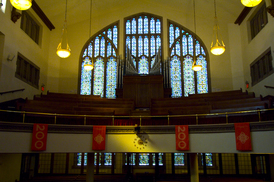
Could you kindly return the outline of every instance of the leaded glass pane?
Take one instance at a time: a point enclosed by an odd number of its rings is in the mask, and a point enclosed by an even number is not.
[[[138,20],[138,33],[141,34],[143,33],[143,18],[140,16]]]
[[[133,36],[132,41],[132,55],[136,57],[136,52],[137,54],[136,49],[136,40],[135,36]]]
[[[201,51],[204,56],[205,54],[205,52],[203,47],[201,47]]]
[[[155,37],[153,36],[151,36],[151,46],[150,50],[151,52],[151,56],[154,56],[155,54]]]
[[[92,73],[91,69],[90,71],[84,69],[84,65],[86,60],[82,62],[81,77],[81,81],[80,94],[83,95],[91,95],[91,83]]]
[[[112,30],[110,29],[108,29],[107,36],[111,41],[112,39]]]
[[[117,48],[118,42],[118,30],[117,26],[114,26],[113,31],[113,42],[116,48]]]
[[[186,35],[183,35],[182,42],[183,56],[187,55],[187,51],[188,53],[187,49],[188,50],[187,44],[187,40]]]
[[[163,153],[158,153],[158,164],[159,166],[163,166]],[[152,154],[153,160],[153,166],[157,165],[156,164],[155,159],[155,153]]]
[[[117,57],[116,56],[116,53],[114,47],[112,51],[113,52],[113,56]]]
[[[175,38],[178,38],[180,36],[180,32],[179,27],[176,27],[175,32]]]
[[[94,153],[94,165],[97,165],[97,159],[98,153]],[[102,155],[103,154],[99,153],[99,167],[101,165],[102,161]]]
[[[108,43],[107,48],[107,57],[111,56],[112,52],[112,47],[110,43]]]
[[[117,64],[114,58],[111,57],[107,63],[107,72],[106,83],[107,81],[106,88],[106,98],[116,98],[116,85],[117,69]]]
[[[171,97],[180,97],[182,96],[182,92],[181,75],[181,63],[177,56],[174,56],[170,62],[170,66],[171,82],[172,93]]]
[[[126,45],[130,50],[131,48],[131,41],[129,36],[127,36],[126,41]]]
[[[147,58],[144,56],[142,56],[139,62],[139,66],[138,64],[139,68],[138,72],[139,70],[139,74],[148,74],[148,71],[149,67]]]
[[[127,20],[126,25],[126,34],[130,34],[131,32],[131,24],[129,20]]]
[[[112,165],[112,153],[104,153],[104,164],[105,166],[109,166]]]
[[[143,40],[141,36],[139,36],[138,43],[138,56],[144,55],[143,54]]]
[[[92,54],[93,50],[93,46],[91,42],[88,47],[88,56],[92,57],[93,55]],[[85,57],[85,55],[82,56]]]
[[[213,166],[213,158],[212,153],[205,153],[206,165],[207,166]],[[202,161],[202,165],[203,163],[203,157],[201,159]],[[203,154],[202,152],[201,155]]]
[[[197,59],[197,64],[200,65],[202,65],[202,69],[201,70],[197,72],[197,92],[200,93],[207,93],[208,91],[208,86],[207,67],[207,63],[204,57],[203,56],[199,56],[198,61]]]
[[[170,24],[169,31],[169,39],[170,43],[169,41],[170,48],[174,42],[174,28],[172,24]]]
[[[185,153],[174,153],[174,165],[177,166],[184,166],[185,165],[184,154]]]
[[[196,56],[200,54],[200,44],[197,40],[196,42],[196,46],[195,44],[196,49],[195,50],[196,52]]]
[[[184,96],[186,97],[190,94],[195,94],[195,86],[194,71],[192,69],[193,59],[189,56],[188,56],[184,59],[183,63],[184,83]]]
[[[96,37],[95,42],[95,52],[94,57],[97,57],[99,54],[99,50],[100,48],[99,45],[100,47],[99,42],[99,37]]]
[[[180,47],[180,45],[178,41],[176,43],[176,47],[175,45],[176,49],[176,54],[179,56],[181,56]]]
[[[155,32],[155,22],[154,18],[151,18],[150,25],[150,30],[151,32],[150,33],[154,34]]]
[[[152,68],[155,62],[155,58],[156,57],[152,58],[151,64],[151,68]]]
[[[142,166],[148,166],[149,164],[149,153],[139,153],[139,165]]]
[[[157,34],[161,33],[161,23],[159,19],[157,19],[156,24],[156,32]]]
[[[174,56],[175,52],[175,48],[173,47],[171,52],[171,56]]]
[[[136,21],[134,17],[132,20],[132,34],[136,34]]]
[[[129,158],[130,162],[129,160],[129,165],[135,165],[136,163],[136,153],[132,153]],[[125,152],[125,165],[127,165],[127,155]]]
[[[104,63],[102,58],[98,58],[95,62],[94,70],[94,74],[93,91],[93,95],[101,95],[102,98],[104,94]]]
[[[188,51],[190,55],[193,55],[193,40],[192,35],[189,35],[188,38]]]
[[[81,166],[82,157],[82,153],[77,153],[77,166]]]
[[[100,54],[101,56],[105,56],[105,40],[103,36],[101,39],[101,43]]]
[[[144,55],[149,56],[149,46],[148,43],[149,45],[148,40],[147,35],[146,37],[145,35],[144,44]]]
[[[158,50],[159,47],[161,47],[161,40],[160,36],[157,36],[156,43],[156,49]]]
[[[87,49],[85,49],[83,55],[84,58],[87,54]]]
[[[148,29],[149,31],[148,26],[148,20],[147,16],[145,16],[144,23],[144,34],[148,34]]]

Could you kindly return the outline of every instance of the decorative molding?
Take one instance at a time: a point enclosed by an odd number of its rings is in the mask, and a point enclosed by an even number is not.
[[[253,8],[251,7],[245,7],[240,14],[234,23],[235,24],[241,25],[241,24],[251,10]]]
[[[235,131],[233,122],[228,124],[221,124],[199,125],[189,125],[189,134],[210,133],[230,133]],[[48,133],[55,133],[78,134],[91,134],[93,131],[93,125],[58,125],[48,124]],[[0,122],[0,131],[5,132],[19,132],[32,133],[33,127],[33,123],[24,123],[4,122]],[[140,130],[139,134],[175,134],[175,125],[169,125],[171,126],[163,125],[157,126],[140,126]],[[274,121],[266,121],[264,122],[251,122],[250,124],[251,132],[262,131],[274,131]],[[107,126],[106,133],[109,134],[133,134],[137,133],[134,130],[135,126]]]

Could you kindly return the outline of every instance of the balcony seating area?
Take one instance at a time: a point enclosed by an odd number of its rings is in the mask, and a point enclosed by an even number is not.
[[[255,93],[242,92],[242,90],[234,90],[232,91],[215,92],[202,94],[192,94],[188,97],[176,98],[159,98],[151,99],[150,108],[136,108],[134,100],[122,98],[111,99],[101,98],[100,96],[56,93],[49,92],[45,95],[34,96],[32,100],[28,99],[18,102],[16,108],[19,111],[34,112],[36,113],[29,113],[24,116],[24,121],[31,123],[38,122],[52,124],[56,123],[60,124],[93,125],[133,125],[137,124],[146,125],[154,125],[201,124],[234,123],[237,122],[249,122],[263,120],[269,120],[273,119],[273,111],[264,111],[256,112],[259,110],[271,108],[272,104],[271,97],[262,98],[262,97],[255,97]],[[23,118],[22,113],[16,117]],[[140,124],[140,117],[142,120]]]

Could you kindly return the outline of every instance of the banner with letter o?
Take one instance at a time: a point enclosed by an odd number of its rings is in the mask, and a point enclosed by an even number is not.
[[[48,128],[48,124],[34,124],[33,127],[32,143],[31,150],[34,151],[42,151],[46,150],[47,140],[47,134]]]
[[[175,127],[176,143],[176,150],[189,150],[189,138],[188,125],[176,125]]]

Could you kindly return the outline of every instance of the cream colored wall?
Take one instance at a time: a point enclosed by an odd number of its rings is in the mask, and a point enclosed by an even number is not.
[[[146,12],[161,16],[163,17],[163,41],[164,45],[163,50],[163,58],[168,59],[168,45],[167,47],[168,38],[167,19],[174,21],[184,26],[194,32],[193,7],[192,2],[188,2],[182,9],[183,5],[174,3],[170,5],[165,2],[160,2],[143,0],[141,1],[125,1],[121,4],[118,3],[113,5],[112,9],[104,9],[95,2],[92,11],[93,17],[91,23],[92,23],[91,36],[103,28],[114,22],[119,21],[119,38],[119,54],[123,56],[124,49],[123,45],[124,41],[123,34],[124,36],[124,18],[141,12]],[[87,14],[87,19],[68,26],[68,39],[72,52],[71,56],[65,59],[61,59],[56,56],[56,48],[60,39],[63,22],[56,26],[56,30],[51,32],[51,37],[49,57],[49,70],[52,68],[58,72],[50,73],[48,83],[48,89],[51,91],[56,91],[64,93],[76,93],[78,86],[79,59],[82,48],[89,37],[89,14]],[[211,85],[213,91],[231,90],[233,89],[231,68],[230,47],[228,41],[228,24],[223,24],[220,20],[220,34],[221,33],[227,48],[226,52],[220,56],[214,56],[209,52],[210,66]],[[209,51],[212,38],[214,19],[214,10],[203,11],[203,4],[201,4],[206,2],[196,1],[196,20],[197,28],[196,32],[205,44]],[[224,18],[232,23],[236,20],[237,16],[229,14],[224,7],[222,11],[222,17],[218,18],[220,19]],[[68,24],[73,15],[68,10]],[[90,6],[88,1],[86,6]],[[212,8],[214,7],[212,3]]]
[[[19,181],[20,179],[21,160],[22,154],[0,154],[0,181],[3,182],[14,182],[15,180]]]
[[[243,65],[244,80],[249,82],[250,83],[250,87],[247,91],[254,92],[255,92],[256,96],[262,95],[263,96],[270,95],[274,95],[274,90],[265,88],[264,85],[273,86],[274,86],[273,81],[274,77],[274,73],[265,79],[253,86],[251,84],[250,68],[250,64],[257,58],[266,50],[270,47],[271,47],[272,56],[273,60],[272,59],[272,64],[274,67],[274,57],[273,50],[274,44],[273,40],[274,36],[274,19],[268,12],[267,14],[268,18],[268,22],[266,26],[251,40],[250,41],[249,29],[248,27],[249,21],[252,16],[257,10],[257,9],[261,7],[257,7],[252,9],[248,15],[244,20],[240,26],[241,34],[242,53]]]
[[[0,31],[4,36],[4,44],[3,55],[1,58],[1,62],[0,92],[2,92],[25,88],[24,92],[18,92],[10,94],[5,94],[0,96],[0,102],[11,100],[17,98],[25,98],[27,97],[32,99],[34,94],[39,94],[41,84],[45,84],[47,87],[47,73],[48,57],[50,37],[50,33],[49,29],[45,26],[38,16],[36,15],[32,9],[29,10],[30,14],[37,20],[39,24],[43,27],[41,32],[42,34],[42,41],[40,45],[37,45],[25,32],[21,30],[20,25],[21,18],[15,24],[10,20],[12,8],[8,0],[5,14],[0,10],[0,23],[1,21]],[[17,54],[19,52],[25,57],[36,65],[40,68],[40,73],[39,90],[33,87],[20,80],[15,77]],[[11,61],[7,61],[8,54],[15,55],[15,58]]]

